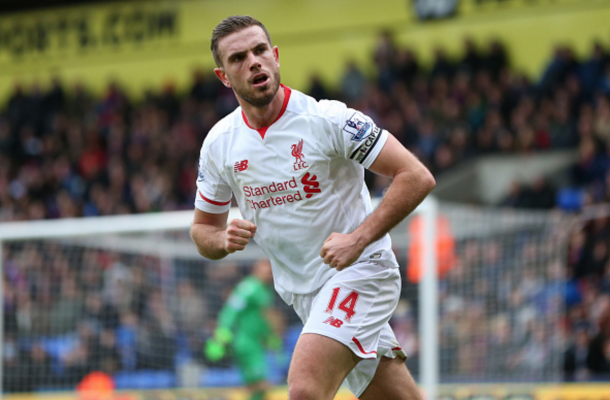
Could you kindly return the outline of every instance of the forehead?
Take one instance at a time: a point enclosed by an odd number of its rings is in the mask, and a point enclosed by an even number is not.
[[[218,48],[221,52],[223,56],[233,53],[249,49],[257,45],[262,42],[268,43],[267,37],[262,28],[258,26],[251,26],[241,30],[230,34],[219,40],[218,44]]]

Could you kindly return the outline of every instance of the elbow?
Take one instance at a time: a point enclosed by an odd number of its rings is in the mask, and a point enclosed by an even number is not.
[[[417,186],[421,189],[421,192],[425,195],[429,194],[433,190],[436,185],[436,181],[433,175],[428,168],[422,165],[415,172],[414,170],[412,176],[415,182],[417,182]]]
[[[206,254],[206,253],[202,247],[200,246],[195,242],[195,244],[197,251],[202,257],[209,258]]]
[[[411,188],[410,190],[415,189],[421,202],[436,186],[436,181],[432,173],[422,164],[419,168],[415,168],[411,170],[403,170],[400,174],[395,175],[394,180],[399,176],[403,177],[405,185]]]
[[[434,177],[431,172],[427,169],[426,168],[426,172],[422,178],[423,182],[423,186],[427,189],[427,193],[429,193],[434,189],[436,185],[436,181]]]
[[[198,253],[203,257],[206,258],[211,259],[203,247],[198,244],[194,239],[193,241],[194,243]]]
[[[192,223],[189,232],[189,234],[192,241],[196,246],[199,253],[201,254],[201,250],[199,245],[198,244],[196,237],[195,225],[196,224]]]
[[[214,261],[219,260],[225,257],[226,255],[227,254],[214,253],[206,250],[206,249],[195,242],[196,247],[199,254],[203,257],[210,260]]]
[[[198,246],[198,250],[199,254],[208,259],[214,261],[219,260],[225,257],[227,255],[225,254],[210,254],[205,252],[200,248]]]

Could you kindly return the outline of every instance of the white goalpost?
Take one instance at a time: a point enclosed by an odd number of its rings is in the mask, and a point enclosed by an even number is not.
[[[2,390],[9,393],[48,390],[70,390],[86,372],[97,368],[113,375],[118,389],[236,386],[241,384],[230,359],[220,363],[210,363],[202,356],[202,345],[214,328],[214,320],[230,288],[245,274],[252,263],[265,255],[256,244],[217,262],[200,257],[188,234],[193,211],[180,211],[149,214],[0,224],[0,268],[5,281],[1,321],[9,321],[0,331],[0,350],[5,365],[0,374],[9,385]],[[403,293],[394,318],[390,321],[411,359],[407,361],[428,399],[441,398],[440,383],[559,380],[562,338],[556,327],[564,313],[558,289],[566,243],[566,219],[562,214],[475,207],[444,203],[429,196],[408,219],[390,232],[404,278]],[[285,333],[284,357],[271,358],[273,383],[282,385],[284,381],[288,358],[300,329],[294,313],[278,301]],[[542,348],[537,342],[544,334],[546,341]],[[239,212],[233,208],[230,218],[239,217]]]

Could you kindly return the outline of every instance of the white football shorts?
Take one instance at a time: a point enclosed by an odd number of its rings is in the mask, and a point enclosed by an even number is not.
[[[399,357],[406,359],[407,355],[400,346],[388,322],[398,302],[401,288],[401,279],[399,269],[378,263],[370,262],[361,262],[353,265],[337,273],[323,286],[318,291],[303,295],[293,294],[293,308],[304,324],[302,333],[314,333],[332,338],[347,346],[355,354],[362,359],[346,378],[344,383],[357,398],[364,392],[373,378],[381,358],[385,356],[391,358]]]

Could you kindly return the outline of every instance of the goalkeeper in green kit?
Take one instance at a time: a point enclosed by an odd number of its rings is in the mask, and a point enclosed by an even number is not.
[[[252,273],[244,279],[234,288],[220,312],[218,317],[216,329],[212,338],[207,341],[205,348],[206,357],[211,361],[217,361],[225,356],[227,346],[231,346],[235,358],[243,378],[251,394],[250,400],[262,400],[270,386],[267,380],[266,348],[279,351],[283,345],[279,333],[279,319],[272,309],[273,300],[271,264],[268,260],[259,260],[253,267]]]

